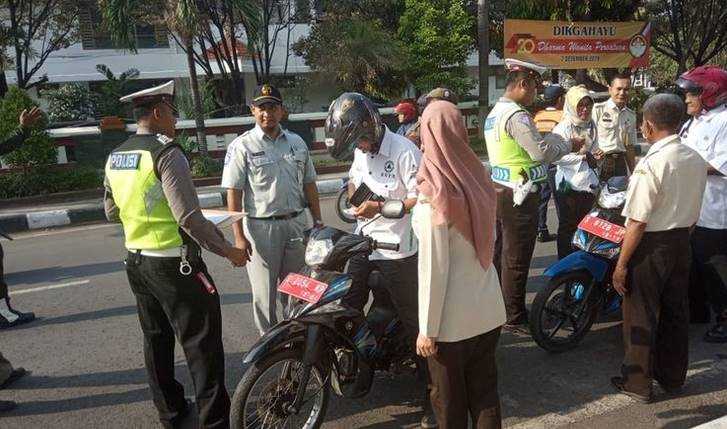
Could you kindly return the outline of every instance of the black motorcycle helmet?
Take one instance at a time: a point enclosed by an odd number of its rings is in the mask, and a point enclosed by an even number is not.
[[[344,93],[331,103],[325,125],[326,145],[331,156],[337,160],[350,159],[360,139],[365,139],[373,144],[374,152],[377,152],[384,137],[385,128],[380,116],[378,110],[368,98],[358,93]]]

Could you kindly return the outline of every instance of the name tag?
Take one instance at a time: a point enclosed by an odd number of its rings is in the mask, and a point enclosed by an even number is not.
[[[273,162],[268,156],[263,155],[261,156],[253,156],[251,161],[254,166],[258,167],[270,164]]]
[[[141,156],[141,154],[137,153],[120,153],[116,154],[112,154],[110,157],[110,169],[115,170],[134,170],[138,169]]]

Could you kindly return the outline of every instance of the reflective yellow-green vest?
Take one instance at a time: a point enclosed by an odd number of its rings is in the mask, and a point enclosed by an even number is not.
[[[493,181],[512,187],[515,183],[529,179],[534,182],[541,182],[547,179],[547,169],[539,162],[533,160],[527,152],[506,131],[506,124],[509,118],[518,112],[525,112],[525,109],[515,102],[500,100],[493,108],[485,120],[484,133],[488,155],[491,166],[491,173]]]
[[[119,210],[119,214],[124,230],[126,248],[134,250],[162,250],[180,247],[183,243],[178,224],[174,218],[162,188],[162,184],[155,167],[157,159],[164,151],[176,146],[168,143],[165,136],[137,135],[131,137],[122,145],[114,150],[108,158],[105,169],[106,179],[111,189],[113,199]]]

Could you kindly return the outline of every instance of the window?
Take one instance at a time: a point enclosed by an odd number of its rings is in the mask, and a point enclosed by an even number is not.
[[[89,50],[96,49],[112,49],[119,48],[114,43],[107,31],[103,28],[100,10],[95,2],[87,2],[86,7],[81,10],[79,23],[83,49]],[[159,26],[145,25],[137,25],[135,29],[135,36],[136,46],[138,49],[161,48],[169,48],[169,43],[168,35],[165,28]]]
[[[506,87],[507,76],[503,74],[497,74],[496,77],[496,89],[505,89]]]

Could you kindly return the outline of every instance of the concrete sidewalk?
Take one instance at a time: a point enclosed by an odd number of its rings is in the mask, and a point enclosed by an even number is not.
[[[93,198],[81,201],[63,202],[48,204],[35,204],[27,206],[18,206],[8,209],[3,209],[0,213],[0,229],[11,233],[91,222],[106,221],[102,198]],[[198,196],[202,208],[211,208],[226,206],[226,190],[218,186],[198,187]],[[319,193],[323,195],[331,195],[337,193],[343,184],[343,178],[347,177],[347,172],[331,174],[319,175],[317,182]]]

